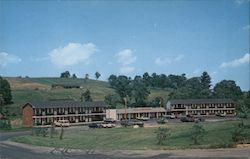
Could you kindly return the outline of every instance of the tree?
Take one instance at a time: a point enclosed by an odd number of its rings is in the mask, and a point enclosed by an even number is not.
[[[211,89],[210,91],[211,83],[211,78],[207,72],[205,72],[207,71],[203,72],[200,79],[201,79],[201,83],[202,89],[200,94],[201,96],[201,98],[210,98],[211,96]]]
[[[117,77],[114,87],[116,91],[119,95],[122,98],[120,99],[128,98],[126,97],[131,96],[131,90],[132,92],[131,86],[131,82],[127,76],[121,75]]]
[[[93,101],[90,94],[90,91],[88,89],[83,93],[82,93],[81,97],[81,101],[89,102]]]
[[[0,94],[1,104],[11,104],[12,102],[12,97],[10,85],[8,81],[4,79],[0,76]]]
[[[144,84],[141,77],[140,79],[139,75],[133,82],[132,80],[132,96],[135,100],[135,105],[138,106],[146,105],[146,102],[145,101],[150,93],[149,89],[146,87],[145,82]]]
[[[239,86],[236,85],[235,81],[231,80],[224,80],[220,82],[215,85],[214,89],[213,96],[217,98],[229,98],[235,100],[233,101],[237,101],[240,97],[242,94],[243,96],[243,94]]]
[[[201,140],[202,141],[203,139],[203,135],[204,137],[205,130],[202,125],[196,124],[191,128],[191,140],[192,140],[194,144],[199,144]]]
[[[77,77],[76,74],[73,74],[72,77],[74,79],[78,78]]]
[[[88,80],[89,78],[89,74],[85,74],[85,80]]]
[[[111,86],[111,87],[115,87],[116,85],[117,80],[117,76],[112,74],[112,75],[109,76],[108,81]]]
[[[177,75],[172,75],[171,73],[168,77],[169,81],[169,85],[170,83],[169,87],[175,89],[180,88],[184,86],[185,86],[187,78],[185,76],[187,75],[183,74],[181,76]]]
[[[109,105],[109,108],[113,108],[112,109],[116,108],[116,105],[119,101],[120,100],[118,95],[116,94],[109,94],[105,96],[104,99],[105,103]]]
[[[163,145],[163,144],[171,134],[170,131],[170,129],[163,127],[159,127],[156,131],[157,137],[156,135],[157,143],[157,144],[162,145]]]
[[[99,72],[96,72],[95,75],[97,81],[101,75]]]
[[[201,76],[201,84],[203,88],[204,89],[208,89],[209,90],[211,86],[211,78],[207,72],[205,71],[204,71]]]
[[[237,125],[232,133],[232,138],[234,142],[239,143],[248,143],[250,140],[250,131],[249,126],[244,124],[243,120],[242,119],[241,123],[240,123]]]
[[[62,72],[60,78],[70,78],[70,72],[68,71],[64,71],[66,72]]]
[[[173,99],[191,99],[189,98],[197,99],[202,98],[201,94],[202,88],[200,80],[200,77],[194,77],[189,79],[184,83],[186,83],[185,86],[183,86],[179,88],[177,86],[177,89],[173,92],[171,93],[170,98]]]
[[[147,86],[151,86],[151,76],[147,73],[149,72],[145,72],[143,75],[143,81],[146,85]]]
[[[156,97],[155,99],[150,102],[150,105],[154,107],[164,107],[164,101],[162,97]]]

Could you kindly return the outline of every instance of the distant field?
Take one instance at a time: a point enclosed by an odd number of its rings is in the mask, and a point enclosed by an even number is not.
[[[190,138],[190,130],[194,123],[173,123],[167,124],[171,131],[171,135],[162,146],[157,145],[156,134],[156,128],[140,128],[136,129],[130,128],[123,128],[101,129],[80,130],[71,131],[66,128],[64,138],[63,140],[59,140],[58,135],[52,138],[49,137],[49,134],[47,137],[35,136],[26,136],[14,138],[13,141],[36,145],[52,147],[70,148],[83,149],[122,149],[176,149],[203,148],[211,148],[230,147],[234,146],[232,139],[232,132],[239,121],[226,121],[224,122],[220,122],[202,123],[206,131],[205,133],[204,140],[200,145],[193,145],[193,144]]]

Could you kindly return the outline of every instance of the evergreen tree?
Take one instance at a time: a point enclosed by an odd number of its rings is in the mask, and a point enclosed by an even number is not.
[[[95,75],[97,81],[101,75],[99,72],[96,72]]]
[[[73,74],[72,77],[74,79],[78,78],[77,77],[76,74]]]
[[[12,102],[12,97],[10,85],[8,81],[4,79],[0,76],[0,97],[1,101],[0,102],[3,104],[11,104]]]

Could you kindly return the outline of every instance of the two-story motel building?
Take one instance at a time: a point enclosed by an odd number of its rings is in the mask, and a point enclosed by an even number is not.
[[[54,121],[63,120],[68,120],[70,123],[70,125],[75,125],[104,122],[106,115],[106,109],[107,105],[103,102],[99,101],[91,102],[67,101],[44,101],[42,102],[36,102],[26,103],[23,107],[22,112],[23,110],[23,125],[28,127],[33,126],[42,126],[51,125]]]
[[[227,116],[234,116],[236,115],[235,108],[235,103],[230,99],[177,99],[175,100],[170,100],[167,102],[167,106],[166,108],[168,112],[170,112],[176,116],[190,115],[207,116],[214,116],[218,114],[223,114]]]

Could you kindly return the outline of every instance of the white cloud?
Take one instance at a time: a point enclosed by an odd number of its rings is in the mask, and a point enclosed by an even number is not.
[[[250,25],[245,25],[247,26],[242,27],[243,30],[250,30]]]
[[[239,5],[250,2],[250,0],[235,0],[234,2]]]
[[[199,69],[195,69],[193,72],[194,75],[198,75],[201,74],[201,70],[198,68]]]
[[[213,71],[211,74],[211,76],[214,76],[218,74],[218,72],[217,71]]]
[[[72,66],[80,63],[89,64],[91,55],[98,51],[98,50],[94,44],[92,43],[81,44],[79,43],[69,43],[69,44],[65,46],[62,49],[61,47],[56,49],[55,49],[49,53],[49,56],[52,63],[56,66],[61,68],[69,66]]]
[[[170,64],[171,62],[171,60],[167,58],[163,59],[159,57],[158,56],[155,60],[155,64],[158,65]]]
[[[0,67],[4,67],[9,64],[14,63],[18,63],[22,61],[21,58],[18,57],[14,55],[9,54],[5,52],[0,52]]]
[[[178,56],[174,58],[174,61],[177,62],[183,59],[184,57],[184,55],[183,54],[179,54]]]
[[[172,63],[181,61],[184,57],[184,55],[182,54],[180,54],[175,57],[171,59],[172,58],[165,58],[157,57],[155,60],[155,64],[158,65],[171,64]]]
[[[120,68],[120,72],[126,74],[126,73],[130,73],[134,71],[136,69],[132,66],[123,66],[121,67]]]
[[[49,60],[49,57],[34,57],[36,58],[32,57],[31,56],[30,61],[35,62],[41,62]]]
[[[117,57],[117,62],[123,65],[124,66],[131,64],[135,62],[137,58],[136,56],[133,56],[133,54],[132,50],[128,49],[125,49],[121,51],[116,54],[115,57]]]
[[[244,56],[238,59],[236,59],[232,61],[227,62],[223,62],[220,66],[220,68],[235,67],[236,67],[243,64],[248,63],[250,62],[250,54],[248,53],[247,52]]]
[[[120,73],[125,74],[133,72],[135,69],[136,68],[130,65],[135,62],[136,62],[137,58],[137,57],[133,55],[133,51],[129,49],[126,49],[122,50],[116,54],[115,55],[116,59],[117,57],[117,63],[121,64],[120,69],[119,67]]]

